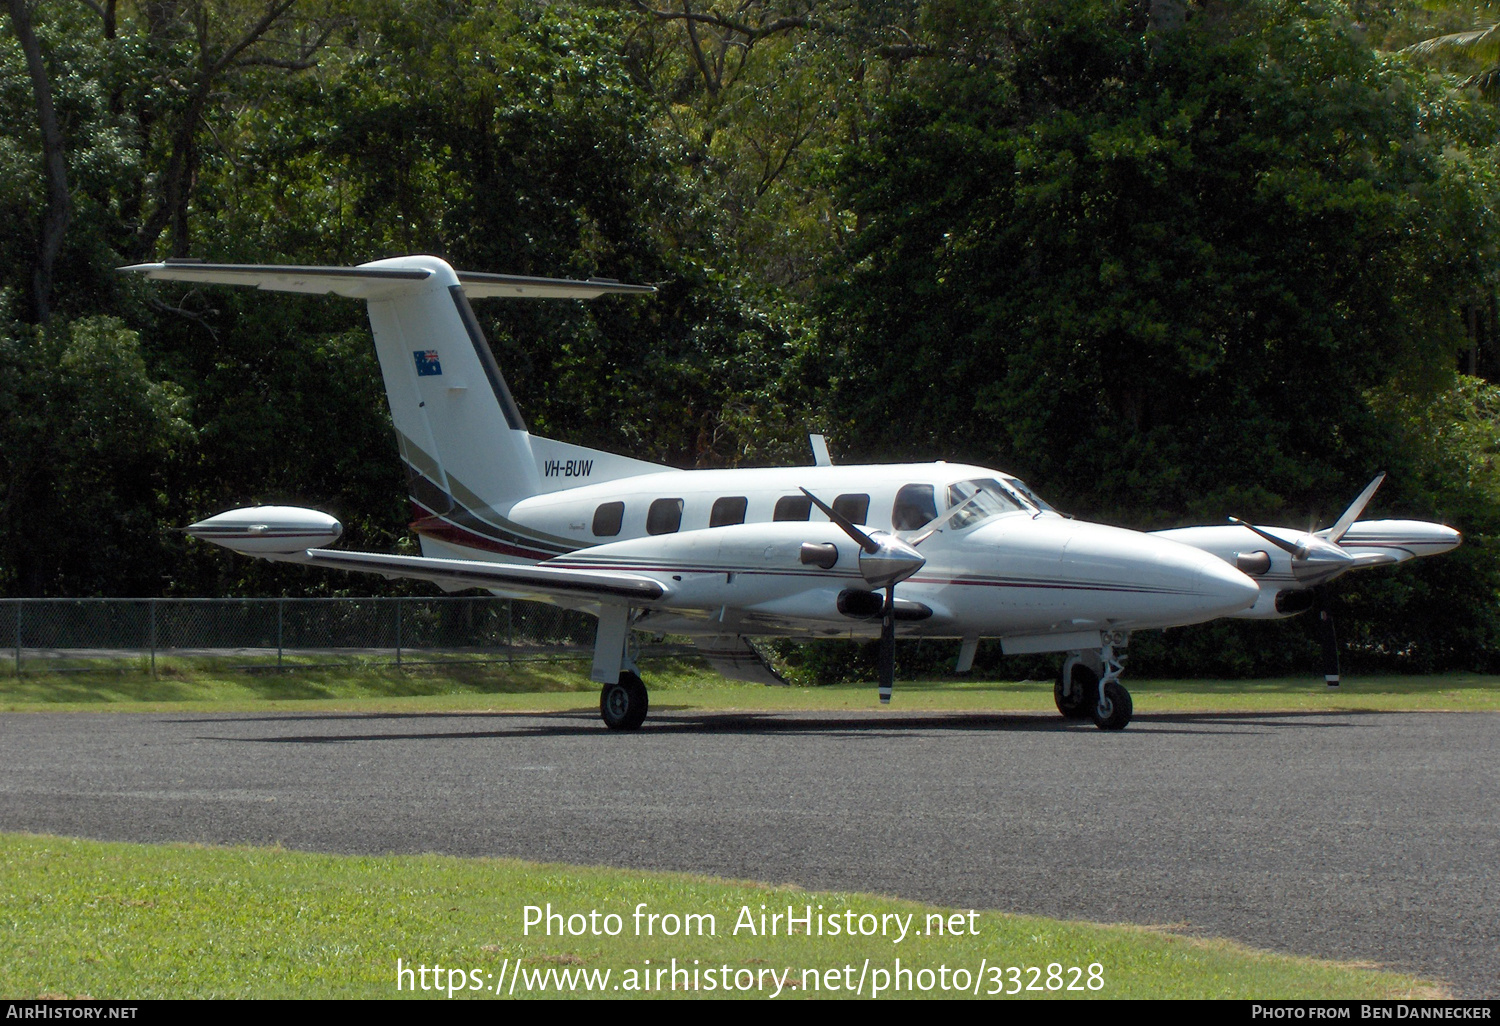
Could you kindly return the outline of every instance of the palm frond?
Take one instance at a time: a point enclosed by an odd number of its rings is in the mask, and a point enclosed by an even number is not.
[[[1500,23],[1489,26],[1440,36],[1420,41],[1404,48],[1399,52],[1422,56],[1463,55],[1483,60],[1500,58]]]

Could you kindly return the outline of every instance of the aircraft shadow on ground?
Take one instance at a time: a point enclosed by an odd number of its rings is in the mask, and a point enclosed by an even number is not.
[[[655,711],[638,734],[615,733],[605,728],[592,711],[537,712],[324,714],[316,713],[250,717],[194,718],[167,722],[204,724],[213,722],[308,723],[336,721],[405,721],[431,725],[452,718],[500,721],[495,730],[416,730],[354,734],[299,734],[253,737],[204,736],[198,739],[246,743],[321,744],[390,741],[589,736],[629,738],[668,735],[815,735],[883,739],[920,732],[953,731],[1007,733],[1099,733],[1090,721],[1070,721],[1044,714],[988,713],[923,713],[896,716],[874,713],[863,715],[766,712],[686,713],[669,708]],[[1265,733],[1288,728],[1313,729],[1350,728],[1349,718],[1388,715],[1377,710],[1333,714],[1320,712],[1223,712],[1151,713],[1136,715],[1132,727],[1114,737],[1129,738],[1132,733],[1202,735]]]

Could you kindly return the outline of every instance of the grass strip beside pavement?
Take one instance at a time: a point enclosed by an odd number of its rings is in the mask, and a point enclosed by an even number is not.
[[[206,661],[172,660],[154,678],[136,668],[0,677],[0,711],[367,711],[372,712],[597,710],[597,692],[584,662],[466,663],[402,668],[375,662],[299,668],[282,672],[250,672],[220,669]],[[1338,691],[1313,678],[1246,680],[1127,680],[1137,713],[1217,712],[1500,711],[1500,677],[1455,673],[1429,676],[1349,677]],[[691,660],[659,660],[643,666],[654,710],[755,711],[880,710],[873,684],[847,684],[819,687],[771,687],[727,681]],[[1053,712],[1052,682],[944,678],[898,682],[890,713],[924,710]]]
[[[0,833],[0,992],[12,998],[437,997],[558,996],[726,996],[768,997],[781,978],[780,997],[845,997],[860,978],[865,997],[884,978],[887,996],[945,996],[938,978],[981,992],[1037,986],[1023,997],[1391,998],[1439,996],[1435,985],[1366,968],[1254,951],[1226,941],[1197,939],[1165,931],[943,909],[871,895],[824,892],[684,875],[434,856],[336,856],[269,849],[142,845]],[[884,924],[886,936],[785,934],[785,908],[859,925]],[[567,920],[553,921],[552,937],[523,928],[526,906],[548,904],[585,934],[563,937]],[[688,913],[714,915],[713,936],[661,935]],[[760,936],[762,908],[783,915],[777,936]],[[923,935],[939,916],[958,932]],[[598,931],[619,927],[618,936],[597,935],[584,923],[595,910]],[[911,917],[903,941],[891,916]],[[641,988],[646,970],[668,974]],[[398,979],[398,960],[417,974]],[[746,913],[756,923],[754,935],[742,927]]]

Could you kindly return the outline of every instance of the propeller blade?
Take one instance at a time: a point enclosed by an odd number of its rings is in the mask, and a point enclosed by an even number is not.
[[[1337,544],[1362,513],[1385,478],[1387,473],[1381,470],[1339,518],[1331,528],[1324,532],[1320,532],[1320,536],[1333,543]]]
[[[1325,680],[1328,688],[1334,689],[1339,688],[1341,683],[1340,666],[1340,657],[1333,615],[1327,608],[1320,608],[1319,613],[1320,631],[1323,649]]]
[[[879,551],[879,545],[867,534],[841,514],[825,503],[804,487],[800,489],[829,519],[843,530],[866,552],[873,555]]]
[[[1299,558],[1306,555],[1305,548],[1284,540],[1238,518],[1229,516],[1229,521],[1246,528],[1276,546]]]
[[[895,611],[894,584],[887,586],[882,621],[882,627],[877,655],[880,704],[890,704],[895,668]]]

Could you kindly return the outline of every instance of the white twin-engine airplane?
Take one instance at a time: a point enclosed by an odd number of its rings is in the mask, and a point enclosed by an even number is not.
[[[431,581],[448,591],[473,588],[585,610],[598,618],[591,677],[602,684],[601,715],[611,729],[638,728],[649,704],[628,644],[631,629],[690,636],[714,668],[734,679],[774,681],[747,638],[761,636],[880,638],[879,694],[888,703],[893,682],[895,636],[961,639],[958,670],[970,668],[979,638],[999,638],[1005,653],[1068,652],[1055,692],[1060,712],[1117,731],[1129,722],[1133,704],[1119,680],[1130,631],[1204,622],[1222,616],[1277,617],[1301,611],[1306,589],[1347,571],[1452,549],[1460,535],[1441,525],[1402,521],[1355,523],[1378,479],[1330,530],[1318,534],[1243,526],[1205,527],[1146,534],[1061,516],[1015,477],[986,467],[944,463],[833,466],[818,435],[812,467],[683,471],[531,435],[468,302],[489,297],[583,299],[656,290],[604,279],[581,281],[460,272],[433,256],[408,256],[348,268],[230,265],[178,260],[125,268],[152,278],[351,297],[366,300],[423,553],[420,557],[332,550],[342,526],[325,512],[292,507],[251,507],[218,514],[186,528],[194,536],[249,556]]]

